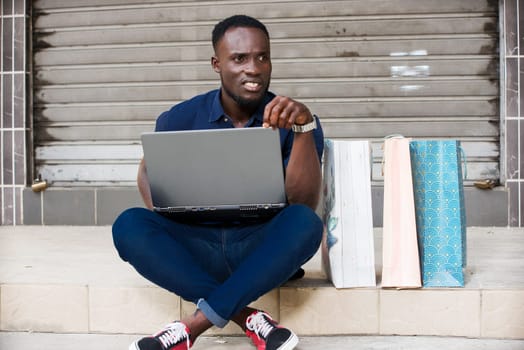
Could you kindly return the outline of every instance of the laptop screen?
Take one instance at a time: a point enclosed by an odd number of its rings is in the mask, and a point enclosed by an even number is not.
[[[283,207],[286,203],[283,168],[279,132],[269,128],[231,128],[223,129],[158,132],[142,133],[142,140],[144,155],[154,206],[157,211],[174,213],[189,212],[195,213],[225,210],[234,218],[244,208],[258,209]]]

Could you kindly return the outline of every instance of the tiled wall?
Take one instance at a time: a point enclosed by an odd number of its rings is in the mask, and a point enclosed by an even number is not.
[[[1,41],[0,48],[1,53],[0,70],[1,74],[0,87],[0,156],[0,225],[22,224],[22,191],[26,182],[26,110],[27,106],[26,89],[26,29],[27,25],[26,12],[26,5],[24,0],[0,0],[0,37]]]
[[[502,61],[505,87],[502,92],[502,98],[506,100],[502,105],[502,112],[505,117],[505,123],[503,127],[505,131],[506,167],[506,182],[509,192],[510,203],[509,208],[509,226],[524,226],[524,175],[523,171],[524,143],[524,115],[523,106],[524,98],[521,87],[524,82],[524,2],[520,0],[504,0],[501,12],[505,26],[504,33],[504,40],[501,44]]]

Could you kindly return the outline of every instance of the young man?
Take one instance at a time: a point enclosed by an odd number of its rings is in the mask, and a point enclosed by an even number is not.
[[[132,264],[139,273],[154,283],[197,305],[196,312],[182,319],[169,324],[155,335],[138,340],[129,347],[134,350],[186,350],[192,346],[198,336],[213,325],[223,327],[231,320],[240,326],[259,350],[292,350],[299,340],[292,331],[281,326],[265,312],[247,307],[251,302],[287,281],[319,249],[322,233],[322,222],[314,211],[318,203],[321,183],[320,161],[323,150],[323,135],[318,119],[301,103],[287,97],[277,96],[268,91],[272,67],[270,56],[269,34],[265,26],[253,17],[238,15],[223,20],[214,27],[212,39],[215,54],[211,60],[212,67],[220,75],[221,87],[181,103],[159,116],[156,123],[156,131],[264,126],[279,129],[285,172],[285,187],[289,205],[269,220],[252,223],[231,222],[187,224],[175,221],[153,212],[151,196],[145,162],[140,163],[137,181],[146,208],[132,208],[125,211],[118,217],[113,226],[114,243],[122,259]]]

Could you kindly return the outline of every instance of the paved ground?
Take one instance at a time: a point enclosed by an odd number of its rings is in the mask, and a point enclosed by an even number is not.
[[[328,337],[301,337],[299,346],[295,350],[340,350],[344,349],[359,350],[482,350],[524,350],[524,340],[473,339],[452,337],[426,337],[384,336],[380,337],[374,336],[349,336],[339,337],[332,336]],[[0,332],[0,349],[5,350],[94,350],[127,350],[130,343],[137,337],[132,335],[55,334],[45,333],[10,333]],[[255,350],[253,346],[249,344],[247,339],[243,337],[205,337],[198,340],[192,350]]]

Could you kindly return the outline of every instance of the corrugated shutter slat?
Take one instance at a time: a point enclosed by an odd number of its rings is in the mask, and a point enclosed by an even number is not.
[[[220,80],[210,66],[211,47],[210,32],[218,20],[235,13],[246,13],[259,18],[268,26],[272,39],[273,76],[271,90],[305,101],[322,119],[326,135],[335,138],[366,138],[372,141],[374,152],[373,181],[380,183],[381,142],[385,135],[399,133],[416,138],[456,138],[462,140],[467,155],[468,181],[499,177],[499,148],[498,23],[496,2],[485,0],[434,0],[258,1],[74,0],[35,0],[34,104],[36,170],[55,185],[74,186],[133,185],[138,160],[141,155],[139,136],[141,132],[151,130],[158,114],[180,101],[218,86]]]

